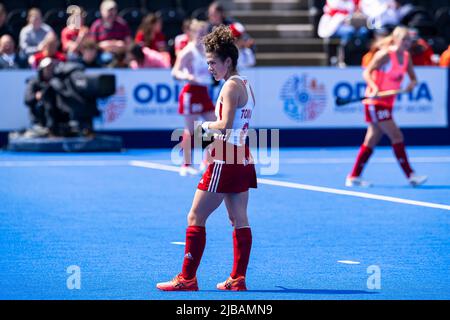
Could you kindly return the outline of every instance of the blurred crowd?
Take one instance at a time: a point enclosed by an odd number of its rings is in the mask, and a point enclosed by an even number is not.
[[[27,15],[27,25],[22,28],[16,40],[12,29],[6,23],[7,12],[4,6],[0,3],[0,69],[38,68],[41,61],[47,57],[57,61],[77,62],[88,68],[130,68],[134,69],[147,68],[170,68],[173,64],[177,55],[189,41],[190,35],[190,19],[185,19],[180,30],[180,34],[175,37],[173,46],[169,46],[166,36],[163,31],[163,15],[158,11],[147,14],[143,17],[137,30],[133,33],[126,20],[119,15],[117,3],[112,0],[104,0],[99,7],[100,16],[89,25],[86,24],[86,13],[81,7],[72,5],[67,8],[68,17],[66,25],[59,34],[51,26],[43,21],[42,12],[37,8],[30,8]],[[248,35],[243,25],[228,17],[221,2],[212,2],[209,6],[205,15],[211,31],[215,25],[225,24],[229,26],[236,38],[236,43],[241,52],[240,67],[246,67],[255,65],[254,42]]]
[[[410,52],[415,65],[430,66],[436,65],[449,66],[450,49],[448,32],[444,29],[450,25],[450,8],[444,8],[434,16],[425,8],[416,6],[407,0],[327,0],[318,25],[318,36],[325,39],[337,39],[339,43],[333,64],[341,66],[361,64],[366,65],[374,53],[378,50],[383,38],[389,35],[396,26],[401,25],[407,26],[411,31],[411,37],[413,41]],[[445,28],[440,28],[436,20],[440,20],[439,23]]]

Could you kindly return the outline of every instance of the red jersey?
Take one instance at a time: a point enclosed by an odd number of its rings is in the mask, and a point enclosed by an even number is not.
[[[38,67],[40,62],[45,58],[48,57],[45,53],[41,51],[36,53],[32,56],[31,63],[32,68],[36,68]],[[50,58],[57,60],[61,62],[66,62],[66,57],[64,53],[58,51],[52,56]]]
[[[150,43],[149,48],[158,51],[166,51],[166,39],[163,33],[159,32],[155,34],[155,36]],[[144,44],[144,34],[142,30],[138,30],[135,37],[135,42],[138,43]]]

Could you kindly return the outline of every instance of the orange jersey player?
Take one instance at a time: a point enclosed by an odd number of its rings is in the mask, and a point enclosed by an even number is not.
[[[357,158],[351,173],[346,177],[346,186],[361,186],[366,187],[372,185],[361,178],[361,174],[374,149],[384,134],[388,136],[391,142],[394,153],[410,184],[414,186],[422,184],[426,181],[427,176],[419,176],[415,174],[409,163],[405,148],[403,135],[401,131],[394,121],[392,114],[393,107],[396,95],[380,98],[375,97],[379,91],[392,90],[400,89],[405,74],[409,74],[410,82],[404,91],[411,92],[417,83],[417,79],[413,67],[412,61],[408,49],[411,43],[408,29],[404,27],[396,27],[390,38],[390,45],[379,50],[368,65],[363,74],[367,84],[366,96],[373,97],[364,100],[365,116],[368,127],[364,141],[360,148]]]

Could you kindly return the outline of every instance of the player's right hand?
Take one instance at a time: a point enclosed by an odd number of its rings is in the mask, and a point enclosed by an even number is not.
[[[379,92],[379,89],[377,87],[373,88],[375,87],[371,87],[371,91],[370,92],[367,96],[367,97],[372,98],[377,96]]]

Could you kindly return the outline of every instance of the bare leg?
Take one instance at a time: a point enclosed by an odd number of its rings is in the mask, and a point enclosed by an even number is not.
[[[383,132],[377,124],[370,123],[366,132],[366,135],[363,144],[368,147],[372,149],[374,149],[381,139],[383,135]]]
[[[399,164],[404,172],[407,178],[410,178],[413,173],[413,170],[410,165],[408,159],[405,148],[403,135],[401,131],[393,120],[389,120],[379,123],[380,129],[388,135],[391,141],[392,147]],[[412,181],[414,185],[423,183],[427,178],[421,179],[417,182]]]
[[[225,195],[225,203],[228,213],[232,225],[236,228],[248,227],[249,223],[247,213],[248,197],[248,191],[240,193],[228,194]]]
[[[191,208],[187,218],[188,226],[205,226],[207,219],[212,212],[218,208],[224,199],[224,194],[220,193],[213,193],[197,189],[195,194]]]
[[[386,134],[389,138],[391,142],[391,144],[402,143],[403,143],[404,139],[402,132],[393,120],[387,120],[378,123],[378,126],[382,132]]]
[[[194,122],[200,117],[197,115],[185,115],[184,118],[184,123],[185,123],[182,143],[183,151],[184,164],[191,165],[192,163],[193,140],[192,137],[193,137],[194,129]]]

